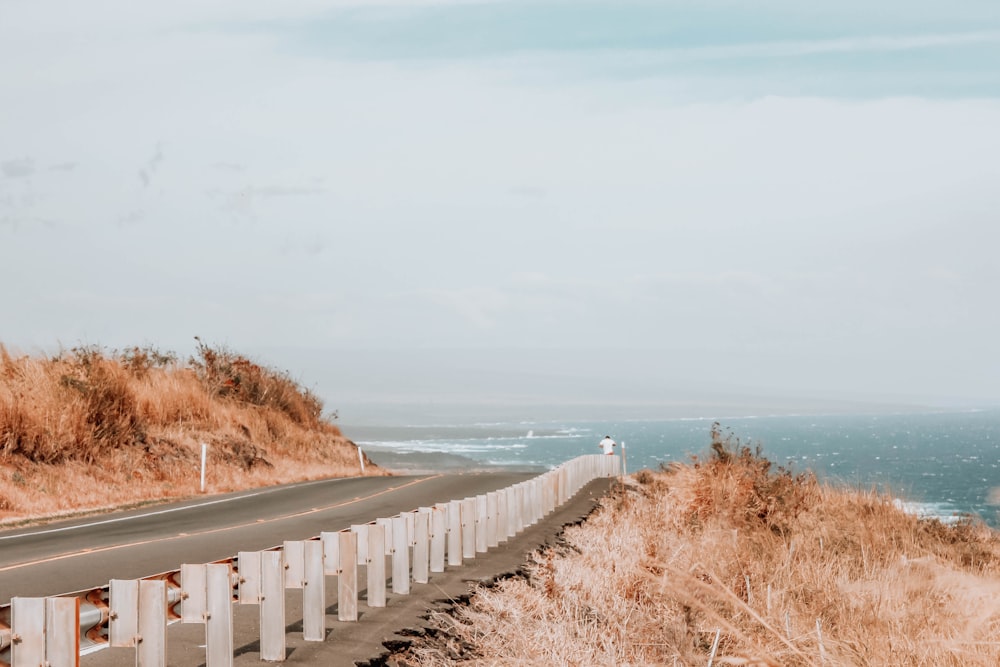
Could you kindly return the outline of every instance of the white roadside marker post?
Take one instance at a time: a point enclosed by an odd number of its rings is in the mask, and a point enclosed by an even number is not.
[[[356,444],[358,453],[360,468],[362,475],[365,473],[365,466],[364,459],[361,446]]]
[[[200,489],[201,493],[205,493],[205,474],[207,451],[207,444],[202,443],[201,452],[200,481]]]

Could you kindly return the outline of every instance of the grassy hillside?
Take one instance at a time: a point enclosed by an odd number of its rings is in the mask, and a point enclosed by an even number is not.
[[[468,605],[436,618],[441,631],[397,657],[397,664],[679,665],[834,666],[849,665],[992,666],[1000,664],[1000,540],[997,533],[970,520],[948,525],[902,513],[888,496],[824,486],[812,476],[774,468],[760,453],[717,429],[709,453],[686,464],[639,472],[619,487],[583,525],[567,529],[562,546],[535,555],[523,574],[478,590]]]
[[[199,493],[201,443],[208,444],[206,490],[216,492],[322,477],[360,474],[357,449],[324,414],[321,401],[286,373],[275,371],[230,351],[199,343],[196,355],[185,361],[149,347],[110,352],[96,347],[77,347],[52,357],[16,356],[0,344],[0,521]],[[382,472],[366,462],[370,475]]]

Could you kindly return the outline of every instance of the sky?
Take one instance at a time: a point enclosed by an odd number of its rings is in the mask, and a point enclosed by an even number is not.
[[[600,419],[625,406],[645,405],[648,414],[848,405],[1000,406],[1000,356],[997,351],[1000,223],[1000,13],[992,0],[934,1],[575,1],[183,0],[158,4],[107,0],[0,0],[0,342],[17,352],[44,353],[83,344],[120,348],[144,344],[191,355],[195,336],[279,367],[319,394],[343,418],[378,419],[380,405],[576,405]]]

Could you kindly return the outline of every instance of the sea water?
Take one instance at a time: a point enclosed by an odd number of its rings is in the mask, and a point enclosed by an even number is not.
[[[671,461],[685,461],[708,452],[713,422],[742,444],[761,447],[763,456],[798,473],[809,469],[823,479],[837,484],[892,493],[908,511],[949,520],[967,514],[976,515],[994,527],[1000,525],[1000,410],[864,415],[808,415],[613,421],[487,422],[419,424],[391,427],[347,427],[343,429],[378,463],[397,469],[425,470],[502,468],[543,471],[580,454],[599,453],[598,442],[606,434],[623,444],[628,471],[656,467]]]

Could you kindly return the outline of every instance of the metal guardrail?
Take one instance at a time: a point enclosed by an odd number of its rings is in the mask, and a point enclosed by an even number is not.
[[[325,640],[325,576],[337,576],[338,620],[348,622],[358,620],[358,565],[366,565],[367,607],[385,607],[387,576],[391,576],[393,594],[409,594],[411,582],[428,583],[432,573],[441,573],[510,539],[564,503],[592,479],[619,475],[622,461],[618,456],[586,455],[571,460],[535,478],[493,492],[425,507],[300,541],[290,541],[263,551],[241,553],[209,564],[185,564],[175,570],[136,580],[113,580],[102,588],[43,598],[19,597],[0,607],[0,667],[26,667],[79,665],[80,656],[111,647],[134,648],[139,666],[166,665],[166,629],[172,623],[203,623],[206,627],[206,667],[227,667],[233,664],[233,603],[260,606],[260,658],[267,661],[285,660],[285,588],[303,590],[303,638],[307,641]]]

